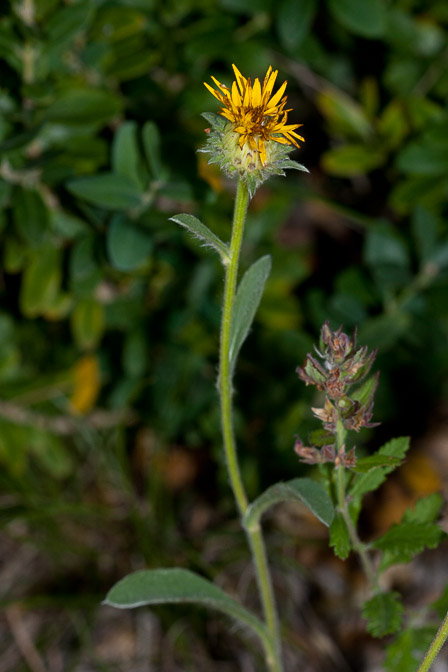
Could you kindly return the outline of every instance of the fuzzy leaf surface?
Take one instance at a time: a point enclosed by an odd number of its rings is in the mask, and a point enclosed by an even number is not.
[[[176,568],[170,569],[141,570],[128,575],[115,584],[108,593],[103,603],[117,608],[127,609],[156,604],[179,603],[195,603],[224,613],[248,627],[260,637],[264,635],[265,628],[259,619],[219,588],[209,581],[188,570]]]
[[[188,214],[179,214],[170,218],[170,219],[186,229],[195,237],[204,242],[205,246],[211,247],[217,251],[223,261],[229,260],[229,253],[227,245],[206,226],[198,219],[192,215]]]
[[[363,607],[363,616],[367,621],[367,630],[374,636],[380,638],[395,632],[401,627],[403,608],[399,595],[395,592],[390,592],[386,593],[379,593],[365,603]]]
[[[229,353],[230,367],[231,371],[233,371],[239,351],[247,336],[262,297],[266,281],[269,275],[271,268],[271,259],[270,255],[266,255],[258,260],[247,270],[242,279],[238,288],[236,295],[233,321],[231,327],[230,349]]]
[[[330,526],[334,516],[334,507],[328,495],[322,485],[312,479],[306,478],[298,478],[287,482],[275,484],[269,488],[256,499],[252,503],[248,508],[243,520],[243,524],[246,529],[251,529],[257,526],[261,517],[266,510],[275,504],[286,501],[300,501],[305,504],[316,517],[327,526]]]

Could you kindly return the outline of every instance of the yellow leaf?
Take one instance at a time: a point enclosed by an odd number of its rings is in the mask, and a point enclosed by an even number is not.
[[[74,412],[80,414],[86,414],[94,407],[100,390],[101,384],[99,365],[96,357],[92,355],[86,355],[79,359],[73,368],[74,382],[74,390],[70,400],[71,407]]]

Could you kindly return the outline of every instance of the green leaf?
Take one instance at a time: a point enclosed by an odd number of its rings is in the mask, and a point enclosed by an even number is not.
[[[276,504],[285,501],[300,501],[307,506],[314,515],[323,523],[329,527],[334,517],[334,507],[327,493],[321,484],[311,479],[305,478],[297,478],[290,481],[275,484],[269,488],[250,504],[243,518],[243,525],[248,530],[256,528],[259,524],[260,518],[267,509]]]
[[[73,333],[76,343],[81,349],[86,350],[94,348],[98,343],[103,335],[104,327],[104,311],[102,305],[93,299],[88,298],[78,302],[72,314],[72,318],[71,322]]]
[[[72,89],[65,92],[51,105],[49,106],[44,115],[45,120],[67,125],[76,125],[87,124],[102,125],[117,115],[121,111],[122,105],[121,100],[114,94],[94,88],[88,89]]]
[[[407,509],[403,516],[403,522],[409,522],[432,523],[437,519],[443,504],[443,499],[440,493],[433,493],[425,497],[424,497],[417,501],[414,508]]]
[[[119,128],[115,136],[112,148],[112,162],[113,172],[118,175],[122,175],[135,185],[138,189],[142,188],[139,170],[140,157],[137,140],[137,124],[133,121],[125,121]]]
[[[334,134],[365,141],[372,133],[372,125],[364,109],[354,100],[343,92],[332,88],[328,88],[323,90],[317,97],[317,106],[329,124]],[[349,148],[356,147],[355,153],[361,146],[361,155],[364,159],[366,150],[371,154],[371,150],[362,145],[348,145]]]
[[[47,209],[39,192],[31,189],[25,189],[19,188],[14,193],[13,205],[14,211],[14,222],[17,229],[25,241],[25,242],[34,247],[41,245],[47,236],[49,219]]]
[[[65,45],[74,38],[76,34],[82,31],[87,25],[92,12],[92,3],[88,0],[81,0],[75,4],[65,7],[53,13],[45,24],[46,41],[50,49],[59,48]]]
[[[345,521],[341,513],[337,512],[330,526],[330,545],[334,550],[335,555],[344,560],[348,557],[351,549],[351,546],[348,529]]]
[[[147,121],[144,126],[142,132],[143,145],[146,158],[150,168],[152,175],[155,180],[161,180],[164,176],[164,172],[160,156],[160,135],[157,126],[151,121]]]
[[[271,269],[271,257],[266,255],[255,262],[246,272],[241,281],[236,294],[234,313],[231,329],[229,356],[230,369],[233,370],[240,349],[247,336],[263,294],[265,284]]]
[[[63,439],[54,435],[35,428],[30,429],[31,436],[29,442],[30,450],[39,461],[42,468],[53,478],[58,480],[67,478],[72,473],[74,466],[74,462],[69,449]]]
[[[353,467],[353,471],[360,473],[367,473],[373,469],[377,467],[389,467],[387,466],[395,467],[401,464],[402,460],[398,458],[390,456],[383,456],[378,454],[363,458],[358,460],[355,467]]]
[[[384,157],[381,152],[375,151],[364,145],[349,144],[331,149],[325,152],[322,156],[322,165],[325,171],[333,175],[341,177],[350,177],[366,173],[383,164]]]
[[[195,237],[202,241],[206,247],[211,247],[217,251],[224,263],[228,263],[230,259],[227,245],[222,241],[205,225],[202,222],[192,215],[186,214],[179,214],[170,218],[170,220],[175,222],[186,229]]]
[[[384,314],[371,317],[361,324],[359,331],[359,341],[370,347],[375,347],[384,352],[393,346],[408,332],[410,325],[410,317],[408,313],[397,310],[394,314]]]
[[[387,466],[380,466],[373,469],[367,473],[358,475],[355,480],[350,490],[351,497],[360,497],[368,492],[376,489],[385,479],[387,474],[394,470],[397,464]],[[402,462],[410,445],[409,437],[400,437],[390,441],[381,447],[374,457],[392,457]]]
[[[350,0],[329,0],[329,9],[336,19],[347,29],[355,33],[368,38],[375,38],[379,37],[384,33],[386,22],[386,8],[382,0]]]
[[[402,239],[397,234],[395,230],[388,224],[382,224],[369,231],[365,242],[364,255],[365,262],[370,266],[375,267],[379,265],[395,265],[402,266],[407,268],[410,263],[408,250]]]
[[[448,171],[448,147],[446,141],[440,143],[421,140],[417,140],[408,144],[401,152],[398,157],[397,164],[398,168],[405,173],[412,175],[419,175],[432,176],[445,175]]]
[[[436,627],[429,626],[418,628],[412,627],[399,634],[397,638],[387,647],[387,653],[384,662],[386,672],[416,672],[421,660],[423,654],[429,647],[436,632]]]
[[[353,391],[350,396],[354,401],[358,401],[362,405],[369,405],[373,399],[378,383],[378,373],[368,378]]]
[[[20,304],[21,310],[26,317],[33,318],[45,312],[46,308],[52,305],[57,295],[60,286],[61,278],[61,259],[60,250],[53,248],[44,248],[36,251],[30,262],[25,268],[20,295]]]
[[[393,633],[400,629],[402,621],[403,609],[399,594],[395,592],[389,592],[385,593],[379,593],[369,600],[364,604],[362,613],[367,622],[367,631],[375,637],[380,638]]]
[[[149,233],[121,214],[115,214],[109,225],[107,233],[107,248],[109,257],[111,262],[114,267],[121,271],[131,271],[140,267],[148,258],[153,246]]]
[[[307,35],[317,10],[317,0],[282,0],[276,12],[277,22],[277,29],[281,43],[288,51],[293,51],[299,47],[303,40]]]
[[[384,552],[384,555],[381,562],[380,571],[384,571],[388,567],[394,564],[401,563],[407,563],[417,554],[424,550],[424,548],[435,548],[440,542],[443,534],[441,528],[437,525],[433,523],[413,521],[393,525],[387,532],[373,543],[374,547]]]
[[[219,588],[207,580],[190,571],[183,569],[156,569],[154,570],[141,570],[127,576],[113,586],[104,600],[104,604],[119,608],[133,608],[150,605],[172,603],[195,603],[222,612],[250,628],[261,638],[265,637],[265,627],[258,618]]]
[[[140,205],[143,193],[129,178],[113,173],[105,173],[105,174],[83,177],[74,179],[68,182],[67,187],[71,193],[93,204],[109,210],[129,210]]]
[[[428,263],[436,247],[437,243],[438,221],[436,217],[424,207],[419,206],[414,210],[412,218],[412,230],[416,243],[416,250],[422,264]]]

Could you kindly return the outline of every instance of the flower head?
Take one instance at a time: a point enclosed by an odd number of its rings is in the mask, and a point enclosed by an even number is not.
[[[302,124],[288,124],[287,119],[290,109],[285,109],[288,100],[285,95],[286,81],[275,94],[273,91],[278,72],[269,67],[263,82],[256,78],[253,84],[250,79],[243,76],[235,65],[233,65],[236,78],[230,89],[212,76],[216,89],[204,82],[206,87],[222,105],[219,114],[223,119],[214,115],[204,115],[211,123],[214,129],[209,134],[206,148],[202,150],[211,154],[210,162],[218,163],[230,177],[238,173],[246,182],[252,194],[258,185],[273,174],[284,175],[283,168],[293,168],[307,171],[304,167],[290,160],[288,156],[292,146],[299,147],[299,141],[305,141],[296,131]]]
[[[206,87],[224,106],[220,111],[221,115],[236,125],[234,131],[240,135],[238,143],[241,149],[248,143],[250,149],[257,151],[264,167],[267,163],[266,142],[272,140],[281,144],[293,145],[299,147],[298,141],[305,139],[294,131],[302,124],[286,124],[289,110],[284,110],[287,100],[287,96],[282,97],[288,82],[283,83],[279,90],[273,95],[272,94],[278,71],[274,71],[269,67],[262,86],[257,77],[252,85],[250,78],[243,77],[237,67],[233,65],[236,78],[230,89],[211,76],[218,89],[217,91],[204,81]]]

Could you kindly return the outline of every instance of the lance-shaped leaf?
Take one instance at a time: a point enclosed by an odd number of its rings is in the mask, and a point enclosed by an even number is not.
[[[167,569],[141,570],[128,575],[112,587],[104,600],[104,604],[118,608],[127,609],[157,604],[178,603],[192,603],[201,605],[224,613],[248,627],[263,640],[266,635],[264,624],[253,614],[215,585],[207,580],[188,570],[174,568]]]
[[[359,459],[353,469],[356,473],[367,473],[373,469],[379,467],[395,467],[401,464],[402,460],[401,458],[385,455],[379,454],[378,454]]]
[[[334,515],[334,507],[328,495],[322,485],[311,479],[307,478],[297,478],[290,481],[278,483],[270,487],[249,506],[243,518],[243,525],[248,530],[256,528],[263,513],[272,506],[278,503],[286,501],[300,501],[307,506],[316,517],[327,526],[331,525]]]
[[[239,351],[247,336],[260,302],[264,290],[265,284],[271,269],[271,257],[266,255],[255,262],[246,272],[241,281],[236,294],[234,313],[232,322],[229,355],[230,370],[233,371]]]
[[[206,246],[214,248],[219,254],[223,263],[228,264],[230,260],[228,246],[206,226],[202,222],[192,215],[188,214],[179,214],[170,218],[170,219],[186,229],[195,237],[202,241]]]

